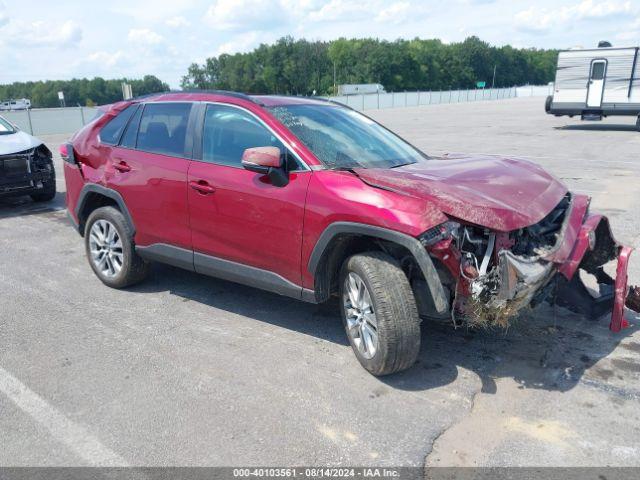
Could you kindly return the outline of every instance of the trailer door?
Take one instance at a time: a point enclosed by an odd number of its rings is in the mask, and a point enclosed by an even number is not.
[[[603,59],[600,59],[592,61],[588,85],[587,102],[587,107],[591,107],[600,108],[602,103],[606,70],[607,65],[607,61]]]

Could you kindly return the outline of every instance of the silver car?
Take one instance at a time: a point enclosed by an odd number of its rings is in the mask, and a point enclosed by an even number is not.
[[[0,116],[0,197],[28,195],[35,201],[41,202],[52,200],[55,196],[56,192],[55,173],[51,151],[45,146],[43,142],[28,134]]]

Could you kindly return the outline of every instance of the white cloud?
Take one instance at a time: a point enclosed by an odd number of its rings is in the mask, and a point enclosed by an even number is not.
[[[571,45],[595,45],[602,39],[612,40],[616,45],[635,45],[640,37],[640,0],[430,0],[112,0],[94,4],[85,0],[66,0],[62,2],[21,2],[17,0],[0,0],[0,83],[45,78],[68,78],[72,76],[135,77],[150,73],[176,86],[190,63],[222,53],[247,52],[261,43],[272,43],[285,34],[310,40],[329,40],[341,37],[357,38],[372,37],[389,40],[400,38],[439,38],[449,42],[463,40],[466,36],[475,35],[493,44],[543,48],[560,48]]]
[[[93,52],[87,56],[86,61],[90,63],[94,63],[104,67],[108,67],[111,68],[128,63],[125,53],[120,50],[112,53],[110,52],[101,51]]]
[[[532,6],[525,10],[518,12],[515,16],[515,24],[519,29],[539,32],[549,30],[556,27],[569,24],[573,25],[578,21],[582,20],[597,19],[602,19],[631,14],[637,11],[638,7],[634,7],[631,1],[607,0],[602,1],[594,0],[584,0],[579,3],[560,7],[555,9],[547,9],[536,6]]]
[[[365,17],[370,17],[372,9],[378,5],[367,4],[366,2],[350,0],[331,0],[325,4],[321,8],[311,11],[309,15],[309,20],[314,21],[350,21]]]
[[[153,46],[162,44],[164,42],[164,38],[160,35],[155,32],[145,28],[140,29],[131,29],[128,34],[128,40],[133,43],[140,45]]]
[[[0,0],[0,27],[4,26],[5,25],[9,22],[9,17],[7,12],[6,5]]]
[[[2,34],[6,42],[16,47],[46,47],[55,48],[70,47],[77,44],[82,40],[83,34],[82,28],[72,20],[68,20],[59,26],[52,25],[48,22],[42,21],[25,22],[20,20],[7,21]]]
[[[615,39],[620,41],[629,42],[633,42],[634,46],[637,42],[637,39],[640,38],[640,30],[635,30],[637,31],[626,31],[620,32],[615,35]]]
[[[276,27],[282,27],[286,20],[287,14],[282,8],[280,2],[273,2],[266,0],[217,0],[207,10],[204,18],[206,23],[213,28],[217,30],[270,30]]]
[[[388,22],[398,24],[403,22],[407,20],[408,15],[411,11],[412,8],[410,3],[406,1],[400,1],[402,2],[393,3],[388,7],[381,10],[378,14],[375,19],[378,22],[384,23]]]
[[[116,14],[128,16],[137,22],[147,24],[160,22],[164,22],[166,18],[176,15],[181,15],[199,3],[200,0],[111,0],[108,3],[108,9]],[[89,7],[85,3],[85,9]]]
[[[240,35],[235,39],[220,45],[217,49],[215,55],[217,56],[225,53],[230,54],[249,51],[259,43],[258,34],[255,32],[249,32],[249,33]]]
[[[170,18],[165,21],[165,24],[171,28],[176,29],[189,27],[191,24],[185,17],[181,16],[177,16]]]
[[[586,0],[575,6],[575,8],[578,18],[601,18],[631,13],[633,9],[631,0],[622,2],[613,0],[601,1]]]

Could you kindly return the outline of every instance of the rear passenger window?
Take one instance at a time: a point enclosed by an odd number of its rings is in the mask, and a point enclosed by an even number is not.
[[[99,136],[102,143],[113,145],[117,145],[124,129],[127,123],[136,110],[139,105],[135,104],[129,106],[118,114],[118,115],[108,122],[101,130]]]
[[[191,103],[150,103],[145,105],[140,122],[137,138],[137,149],[149,152],[185,157],[185,142],[188,120],[191,108]]]

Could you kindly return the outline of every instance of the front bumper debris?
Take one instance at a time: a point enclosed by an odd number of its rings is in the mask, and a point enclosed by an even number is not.
[[[508,326],[509,319],[526,306],[534,305],[545,299],[591,318],[599,318],[606,313],[611,313],[610,329],[616,333],[629,324],[624,317],[624,306],[640,312],[640,287],[628,287],[628,262],[632,249],[617,243],[610,230],[608,219],[601,215],[588,213],[589,198],[585,196],[575,196],[557,208],[552,219],[545,219],[527,231],[494,234],[476,227],[461,227],[464,232],[452,241],[434,245],[430,252],[448,268],[455,282],[452,315],[455,324]],[[585,287],[580,275],[581,270],[596,277],[597,291]],[[615,279],[604,272],[604,265],[617,259]],[[553,234],[554,242],[548,243],[550,230]],[[488,239],[484,244],[483,235]]]

